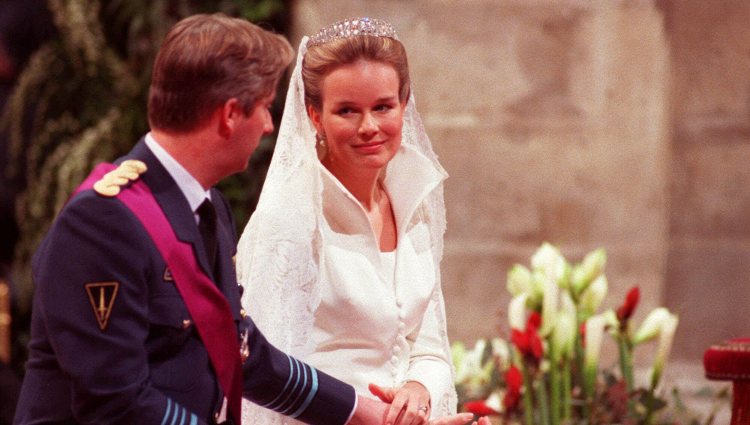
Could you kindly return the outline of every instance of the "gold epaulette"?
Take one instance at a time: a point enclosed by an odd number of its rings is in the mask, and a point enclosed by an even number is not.
[[[115,169],[106,174],[98,181],[92,187],[99,195],[107,197],[113,197],[119,194],[121,187],[129,183],[138,179],[140,175],[147,171],[147,165],[141,161],[135,160],[126,160]]]

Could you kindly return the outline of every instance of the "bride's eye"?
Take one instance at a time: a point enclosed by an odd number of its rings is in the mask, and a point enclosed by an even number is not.
[[[375,111],[386,112],[392,109],[393,109],[394,106],[390,104],[379,104],[381,105],[377,105],[374,109]]]

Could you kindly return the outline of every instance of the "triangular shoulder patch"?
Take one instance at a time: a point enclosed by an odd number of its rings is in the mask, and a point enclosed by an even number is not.
[[[102,331],[106,330],[110,316],[117,294],[119,287],[119,282],[111,281],[113,282],[103,282],[89,283],[85,285],[87,294],[99,326]]]

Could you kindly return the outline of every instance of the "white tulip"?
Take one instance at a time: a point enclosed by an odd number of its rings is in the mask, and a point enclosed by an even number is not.
[[[571,285],[575,294],[581,294],[604,270],[606,263],[606,252],[602,247],[587,254],[584,258],[582,262],[573,269],[571,280]]]
[[[585,326],[585,341],[584,364],[584,383],[589,395],[593,390],[596,380],[597,369],[598,365],[606,320],[605,315],[594,315],[587,320]]]
[[[482,359],[487,343],[485,339],[479,339],[472,350],[466,350],[465,346],[461,343],[454,344],[452,348],[452,352],[454,363],[456,370],[456,377],[455,379],[457,383],[463,383],[474,377],[482,373]]]
[[[553,331],[552,336],[553,344],[556,346],[558,358],[567,358],[572,354],[577,332],[576,307],[571,297],[567,292],[563,292],[561,299],[561,307],[558,313],[557,322]]]
[[[532,291],[532,279],[531,272],[524,266],[516,263],[507,274],[507,281],[506,288],[510,294],[514,296]]]
[[[587,320],[585,326],[585,350],[584,359],[585,367],[594,367],[598,364],[599,356],[603,339],[604,330],[606,323],[606,318],[601,314],[599,315],[594,315]]]
[[[659,334],[659,344],[655,358],[651,378],[651,388],[656,388],[660,379],[662,372],[670,353],[674,336],[679,320],[676,315],[670,314],[668,318],[663,322]]]
[[[498,370],[503,371],[507,369],[510,365],[510,358],[511,356],[509,347],[507,341],[500,338],[493,338],[491,341],[492,353],[495,359],[497,359],[498,365]]]
[[[466,370],[465,358],[466,356],[466,350],[465,345],[459,341],[455,342],[451,345],[451,355],[455,371],[455,381],[458,383],[463,382],[468,374]]]
[[[542,300],[542,321],[540,329],[538,331],[540,337],[545,338],[551,333],[557,321],[557,315],[560,289],[556,282],[548,278],[544,284],[544,292]]]
[[[514,297],[513,297],[509,304],[508,313],[508,321],[511,328],[521,331],[525,330],[526,326],[526,305],[529,294],[527,293],[523,293]]]
[[[664,322],[670,319],[671,313],[665,307],[657,307],[649,313],[642,323],[640,327],[633,336],[632,344],[637,345],[646,342],[658,336],[660,331],[664,327]]]
[[[531,265],[534,270],[542,270],[545,276],[560,285],[564,285],[564,281],[569,267],[565,259],[558,248],[546,242],[544,242],[540,248],[534,253],[531,259]]]
[[[491,409],[497,412],[503,412],[504,410],[502,399],[504,395],[503,392],[497,391],[493,391],[485,400],[485,405]]]
[[[592,284],[587,287],[581,295],[579,301],[579,307],[582,313],[586,316],[594,314],[602,303],[608,292],[608,282],[605,275],[601,274],[594,280]]]

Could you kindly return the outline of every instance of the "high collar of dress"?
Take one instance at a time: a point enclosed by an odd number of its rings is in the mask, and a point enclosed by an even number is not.
[[[399,234],[403,231],[419,205],[441,182],[447,178],[447,174],[441,169],[437,168],[433,162],[410,146],[402,145],[387,166],[382,180],[383,186],[388,194],[393,209]],[[323,186],[323,209],[326,220],[333,230],[340,233],[360,233],[369,232],[370,226],[364,208],[342,183],[319,162],[318,167],[322,176]]]

